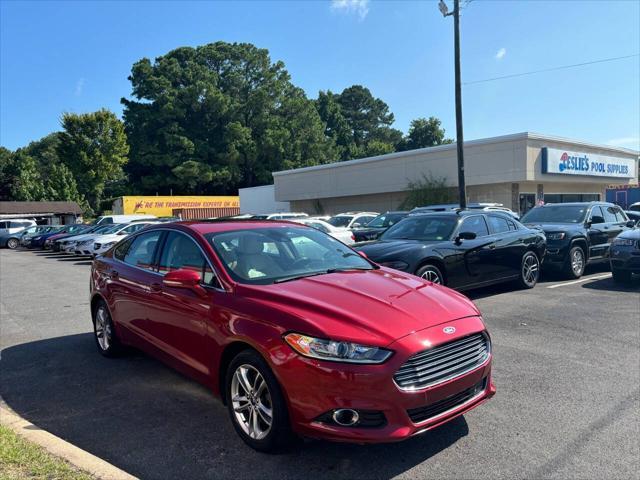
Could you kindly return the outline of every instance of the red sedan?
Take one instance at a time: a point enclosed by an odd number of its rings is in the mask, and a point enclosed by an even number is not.
[[[496,393],[491,377],[491,341],[477,309],[464,295],[414,276],[382,268],[335,239],[315,229],[286,222],[254,221],[177,222],[149,227],[125,239],[94,262],[91,273],[91,307],[96,342],[102,355],[115,356],[126,345],[141,349],[210,387],[227,405],[234,428],[249,446],[267,452],[283,448],[294,435],[362,443],[400,441],[442,424],[479,405]]]

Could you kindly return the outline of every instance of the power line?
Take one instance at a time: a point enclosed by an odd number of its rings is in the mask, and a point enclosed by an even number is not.
[[[540,73],[560,70],[595,64],[631,58],[640,56],[640,54],[633,54],[631,55],[609,58],[574,64],[561,66],[526,72],[478,80],[467,82],[463,82],[463,85],[470,85],[488,82],[510,78],[518,77]]]

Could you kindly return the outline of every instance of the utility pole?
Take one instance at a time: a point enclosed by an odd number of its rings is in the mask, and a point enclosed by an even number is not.
[[[459,17],[460,9],[459,0],[454,0],[454,10],[449,13],[447,5],[441,0],[438,6],[444,17],[453,15],[454,19],[454,42],[455,86],[456,129],[457,162],[458,164],[458,182],[459,202],[460,208],[465,209],[467,205],[466,188],[464,165],[464,150],[461,89],[460,47],[460,38]]]

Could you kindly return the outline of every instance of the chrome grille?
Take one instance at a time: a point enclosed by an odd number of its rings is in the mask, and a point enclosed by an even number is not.
[[[484,363],[490,354],[490,343],[488,337],[485,333],[478,333],[416,354],[409,358],[394,375],[395,382],[402,390],[417,390],[449,380],[470,371]]]

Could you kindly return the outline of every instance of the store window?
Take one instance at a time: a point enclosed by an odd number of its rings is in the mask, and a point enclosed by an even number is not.
[[[550,203],[560,203],[581,202],[600,201],[600,194],[594,194],[588,193],[576,194],[572,193],[568,194],[554,193],[552,194],[544,194],[544,200],[545,204]]]
[[[536,193],[520,193],[519,198],[519,212],[521,216],[523,215],[533,208],[534,208],[536,200]]]

